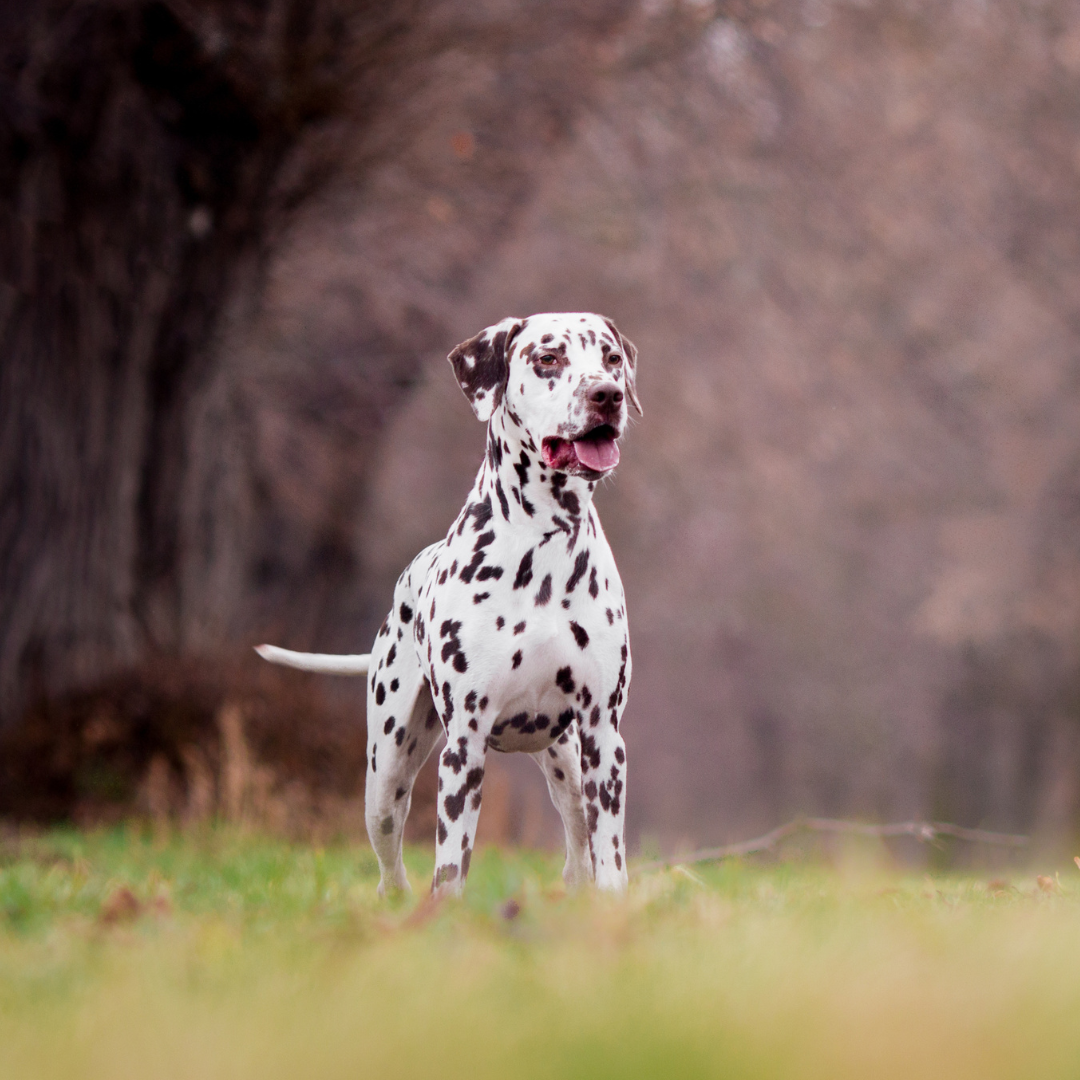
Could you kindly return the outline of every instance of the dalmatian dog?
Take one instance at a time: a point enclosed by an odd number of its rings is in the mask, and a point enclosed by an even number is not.
[[[442,733],[447,737],[438,769],[438,813],[433,893],[459,894],[467,877],[476,832],[488,751],[529,753],[541,768],[565,829],[566,859],[563,876],[570,887],[592,881],[603,890],[624,891],[627,883],[624,825],[626,757],[620,726],[631,673],[626,607],[619,573],[592,502],[595,486],[617,466],[630,406],[641,412],[635,387],[636,349],[608,319],[587,312],[504,319],[454,348],[448,360],[477,417],[488,424],[486,455],[467,501],[445,538],[420,552],[397,581],[392,607],[368,656],[309,655],[260,645],[264,658],[309,670],[367,675],[368,770],[365,799],[366,826],[381,869],[380,891],[409,888],[402,859],[402,838],[415,778]]]

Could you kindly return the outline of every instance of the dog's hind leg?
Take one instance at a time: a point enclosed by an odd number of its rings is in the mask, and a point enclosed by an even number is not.
[[[566,843],[566,860],[563,872],[564,881],[571,888],[588,883],[594,877],[589,845],[589,835],[582,794],[580,752],[580,743],[576,722],[549,748],[531,755],[544,773],[551,798],[562,819]]]
[[[413,786],[418,773],[442,733],[426,680],[421,671],[410,641],[406,636],[402,650],[380,648],[381,641],[377,639],[368,686],[368,762],[365,795],[365,815],[368,834],[380,865],[380,896],[393,889],[409,890],[402,854],[403,829],[409,811]]]

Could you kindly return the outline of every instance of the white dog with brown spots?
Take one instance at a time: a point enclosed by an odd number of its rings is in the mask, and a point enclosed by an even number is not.
[[[620,726],[632,669],[623,586],[592,501],[596,483],[615,468],[630,406],[641,412],[635,388],[636,350],[611,321],[595,314],[565,313],[505,319],[455,348],[448,359],[479,420],[488,422],[487,453],[467,502],[445,538],[420,552],[397,582],[393,604],[369,655],[343,656],[296,653],[269,646],[258,647],[264,658],[309,670],[370,675],[367,700],[368,766],[365,801],[367,829],[381,868],[380,891],[409,888],[402,859],[402,837],[416,775],[443,731],[447,739],[440,764],[434,893],[460,893],[468,872],[481,802],[487,751],[530,753],[541,768],[565,828],[567,854],[563,877],[570,886],[593,880],[600,888],[621,892],[627,884],[624,831],[626,758]]]

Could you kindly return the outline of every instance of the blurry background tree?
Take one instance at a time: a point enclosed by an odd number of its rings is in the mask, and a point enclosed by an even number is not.
[[[132,708],[117,685],[170,685],[153,700],[222,696],[238,681],[250,692],[250,643],[269,634],[353,647],[371,623],[356,542],[358,514],[380,431],[447,330],[409,278],[418,271],[432,289],[462,293],[534,183],[536,159],[564,137],[596,74],[575,59],[581,42],[611,23],[618,6],[599,4],[571,17],[572,5],[544,5],[543,17],[410,0],[374,3],[92,0],[4,7],[0,187],[2,402],[0,566],[0,718],[22,749],[8,748],[7,809],[68,809],[99,746],[67,750],[43,778],[44,759],[64,728],[85,728],[102,694],[129,721]],[[425,182],[415,142],[455,107],[460,114],[456,156],[475,205],[467,235],[435,237],[423,206],[409,218],[409,186]],[[380,232],[344,278],[282,304],[273,298],[283,256],[358,208]],[[129,781],[160,743],[180,769],[183,755],[162,732],[145,732],[140,752],[124,764]],[[399,171],[394,193],[368,191],[378,168]],[[422,265],[388,276],[386,263],[416,253]],[[81,703],[68,723],[56,706],[73,693]],[[135,733],[118,719],[111,743],[130,743]],[[485,138],[483,162],[471,165],[475,130]],[[177,683],[177,665],[194,656],[198,663]],[[204,707],[192,724],[209,728]]]
[[[74,2],[4,6],[0,87],[0,725],[7,738],[0,775],[0,810],[45,815],[126,799],[158,756],[183,802],[194,788],[193,745],[219,773],[221,702],[245,699],[258,753],[310,787],[356,796],[356,685],[276,681],[247,659],[253,640],[326,650],[365,650],[402,565],[447,527],[470,484],[483,440],[443,360],[450,346],[506,313],[588,308],[612,315],[641,348],[645,420],[631,433],[618,479],[601,493],[601,511],[628,584],[636,666],[627,723],[632,765],[631,832],[723,841],[800,812],[939,818],[1061,837],[1080,819],[1080,3],[1061,2],[755,0],[573,4],[390,2]]]

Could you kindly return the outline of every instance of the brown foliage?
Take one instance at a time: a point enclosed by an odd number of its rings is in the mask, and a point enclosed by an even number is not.
[[[366,733],[357,706],[326,701],[309,677],[293,678],[257,662],[231,665],[173,661],[149,665],[91,688],[40,704],[0,744],[0,812],[43,821],[69,818],[86,824],[113,821],[136,810],[157,821],[175,820],[194,825],[215,818],[296,833],[319,831],[363,832],[362,802]]]

